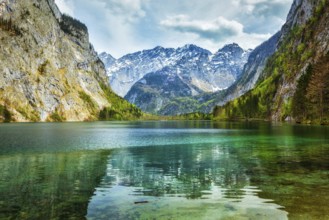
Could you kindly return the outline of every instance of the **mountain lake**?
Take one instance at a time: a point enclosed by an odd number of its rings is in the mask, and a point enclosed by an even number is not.
[[[154,122],[104,122],[82,123],[22,123],[0,124],[0,219],[31,219],[35,220],[60,219],[120,220],[139,219],[244,219],[329,219],[329,127],[283,124],[259,122],[248,122],[176,121],[158,121]]]

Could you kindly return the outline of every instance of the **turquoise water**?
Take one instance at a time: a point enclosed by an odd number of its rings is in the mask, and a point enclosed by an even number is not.
[[[0,219],[165,219],[329,219],[329,127],[258,123],[222,123],[201,121],[171,122],[113,122],[79,123],[0,124]]]

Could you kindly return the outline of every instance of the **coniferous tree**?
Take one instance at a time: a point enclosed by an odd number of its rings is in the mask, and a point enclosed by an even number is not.
[[[329,91],[329,59],[327,56],[326,58],[321,60],[314,68],[314,70],[307,88],[307,92],[306,96],[308,100],[312,103],[313,107],[313,114],[314,112],[316,118],[319,118],[321,122],[322,121],[324,116],[325,111],[328,107]]]
[[[311,64],[307,68],[306,72],[302,75],[298,81],[297,88],[292,101],[292,109],[293,117],[299,122],[306,119],[309,107],[308,100],[305,95],[311,77],[313,72],[313,68]]]

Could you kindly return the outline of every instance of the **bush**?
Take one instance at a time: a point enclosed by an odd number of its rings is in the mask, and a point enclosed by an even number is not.
[[[2,121],[4,122],[8,122],[12,121],[12,117],[10,112],[7,108],[6,106],[0,105],[0,121],[2,117]]]

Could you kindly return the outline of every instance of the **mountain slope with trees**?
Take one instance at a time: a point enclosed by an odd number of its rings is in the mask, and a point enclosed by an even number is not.
[[[303,1],[295,0],[291,9],[286,23],[281,30],[282,34],[279,43],[277,51],[270,57],[260,78],[256,85],[256,87],[239,98],[232,101],[222,106],[219,106],[214,109],[214,117],[235,119],[240,118],[256,118],[279,121],[292,120],[302,123],[312,123],[329,124],[329,71],[328,67],[329,59],[329,4],[328,0],[321,0],[317,1],[307,0]]]

